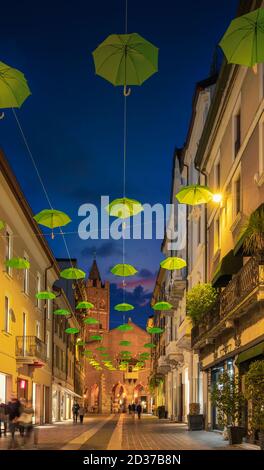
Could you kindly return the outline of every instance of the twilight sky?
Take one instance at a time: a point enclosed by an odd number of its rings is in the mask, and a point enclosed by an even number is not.
[[[122,262],[122,242],[113,240],[80,240],[77,231],[81,218],[77,216],[80,205],[86,203],[100,204],[100,195],[106,195],[113,199],[122,195],[123,103],[122,89],[112,85],[95,75],[91,53],[110,33],[124,33],[124,0],[102,0],[97,2],[88,0],[47,0],[43,2],[14,0],[1,5],[0,29],[1,33],[0,60],[23,71],[27,78],[32,94],[17,113],[53,206],[68,213],[73,221],[65,230],[72,233],[65,235],[71,256],[77,258],[80,267],[89,272],[95,249],[102,277],[112,282],[111,293],[112,306],[122,301],[122,292],[114,276],[109,273],[110,266]],[[132,94],[128,99],[128,136],[127,195],[144,203],[169,203],[173,150],[184,143],[190,117],[194,84],[208,76],[215,47],[236,12],[238,0],[192,0],[185,2],[174,0],[128,0],[128,31],[138,33],[159,47],[159,71],[140,87],[133,87]],[[139,274],[130,280],[126,300],[136,306],[131,318],[143,327],[150,312],[149,301],[159,263],[163,259],[160,249],[161,239],[126,241],[126,261],[138,268]],[[34,212],[48,208],[46,199],[16,125],[12,111],[7,111],[5,119],[0,122],[0,143]],[[48,240],[56,257],[67,257],[63,241],[58,235],[54,241]],[[121,315],[112,310],[112,327],[121,322]]]

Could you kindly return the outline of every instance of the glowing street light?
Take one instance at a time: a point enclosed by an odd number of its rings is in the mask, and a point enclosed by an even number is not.
[[[213,202],[218,203],[218,204],[222,202],[223,197],[221,193],[217,193],[213,194],[213,199],[212,197]]]

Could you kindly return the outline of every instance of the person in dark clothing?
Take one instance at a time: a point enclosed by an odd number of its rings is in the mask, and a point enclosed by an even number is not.
[[[72,409],[73,415],[73,422],[76,423],[77,423],[79,411],[80,407],[78,403],[76,401],[73,405]]]
[[[3,428],[4,436],[6,436],[7,430],[7,423],[8,415],[7,406],[5,403],[1,402],[0,405],[0,438],[2,435],[2,425],[3,423]]]
[[[136,410],[136,406],[135,403],[132,403],[131,408],[133,416],[134,415]]]
[[[12,397],[10,402],[8,403],[7,407],[7,411],[9,418],[9,429],[11,434],[11,438],[9,446],[9,449],[15,448],[18,444],[15,438],[15,432],[18,425],[18,419],[20,415],[21,405],[20,401],[16,398]]]
[[[139,403],[137,406],[136,410],[138,415],[138,419],[140,419],[141,418],[142,408],[141,404]]]
[[[131,414],[132,407],[130,403],[128,406],[129,415],[130,414]]]

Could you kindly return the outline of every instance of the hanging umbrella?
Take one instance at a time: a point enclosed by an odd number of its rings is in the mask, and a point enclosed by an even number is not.
[[[117,276],[125,277],[134,275],[138,272],[132,265],[126,264],[117,264],[111,269],[111,273]]]
[[[89,318],[84,319],[83,323],[86,324],[91,325],[98,324],[99,322],[98,320],[92,317],[87,317]]]
[[[132,331],[133,329],[133,327],[129,324],[121,324],[123,325],[119,325],[117,328],[117,330],[122,331]]]
[[[125,219],[138,214],[139,213],[144,210],[143,207],[139,201],[132,199],[130,199],[125,197],[123,198],[119,198],[114,200],[109,204],[105,208],[107,212],[108,212],[110,216],[114,216],[123,219]]]
[[[73,328],[69,328],[65,329],[65,333],[70,334],[76,334],[80,332],[81,331],[77,328],[71,327]]]
[[[124,86],[124,94],[127,95],[130,93],[126,91],[126,85],[140,85],[158,70],[158,48],[135,32],[131,34],[113,34],[109,36],[97,47],[93,53],[96,74],[102,77],[114,85]]]
[[[5,226],[5,222],[1,220],[0,221],[0,230],[2,230]]]
[[[54,315],[58,315],[63,316],[71,315],[71,314],[68,310],[64,309],[56,309],[53,313]]]
[[[169,310],[174,306],[168,302],[160,301],[162,302],[157,302],[153,307],[153,309],[159,311],[164,311]]]
[[[114,309],[118,311],[124,311],[122,312],[130,311],[134,309],[134,306],[130,304],[124,303],[119,304],[115,305]]]
[[[183,268],[187,265],[185,260],[182,259],[177,257],[168,257],[160,263],[160,266],[164,269],[171,270],[179,270]]]
[[[91,341],[100,341],[104,338],[102,336],[98,335],[94,334],[96,335],[91,335],[90,338]]]
[[[196,184],[198,185],[191,185],[183,187],[176,195],[177,200],[182,204],[193,205],[198,205],[207,203],[211,201],[213,197],[213,195],[209,188],[207,186],[203,186]]]
[[[94,353],[90,350],[86,350],[82,352],[84,353],[83,354],[88,356],[93,354]]]
[[[122,346],[130,346],[131,344],[131,342],[126,340],[123,340],[119,342],[119,345]]]
[[[225,34],[219,44],[225,55],[228,63],[230,63],[252,67],[256,64],[264,62],[264,8],[260,8],[244,15],[236,18],[232,21]]]
[[[148,343],[144,344],[144,347],[149,349],[153,349],[157,347],[156,346],[154,343]]]
[[[107,350],[107,348],[103,346],[99,346],[101,347],[94,348],[98,351],[102,351],[103,352]]]
[[[57,227],[61,227],[66,225],[71,222],[71,220],[67,214],[61,211],[53,209],[45,209],[40,212],[33,217],[38,224],[42,225],[51,229],[52,231],[52,238],[54,238],[54,236],[53,229]]]
[[[65,279],[72,280],[77,280],[85,278],[85,272],[80,269],[74,268],[68,268],[61,271],[60,276]]]
[[[10,268],[19,269],[28,269],[30,268],[30,264],[29,261],[24,258],[18,258],[20,257],[15,258],[15,257],[5,261],[5,263],[6,267]]]
[[[90,302],[84,301],[82,301],[77,304],[76,309],[93,309],[95,305]]]
[[[84,343],[86,342],[80,339],[77,339],[77,345],[78,347],[85,346],[86,343]]]
[[[52,300],[56,298],[56,296],[53,292],[47,291],[42,291],[37,293],[36,293],[35,297],[39,300]]]
[[[160,334],[164,332],[165,331],[161,328],[157,327],[148,327],[147,329],[148,333],[153,334]]]
[[[26,99],[31,93],[29,88],[25,77],[23,73],[18,70],[7,65],[0,61],[0,108],[20,108],[23,103]],[[3,114],[0,116],[3,117]]]

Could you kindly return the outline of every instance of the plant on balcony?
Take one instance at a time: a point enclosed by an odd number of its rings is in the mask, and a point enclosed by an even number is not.
[[[220,375],[217,383],[213,387],[211,393],[211,399],[217,410],[217,417],[219,425],[228,428],[229,444],[241,444],[244,433],[244,428],[238,426],[241,416],[242,409],[244,402],[244,397],[240,390],[240,385],[239,376],[231,374],[225,371]]]
[[[197,324],[206,313],[213,307],[216,302],[218,294],[216,289],[211,286],[213,285],[206,283],[202,284],[198,284],[188,291],[186,299],[186,310],[187,314],[192,320],[193,324]]]
[[[264,360],[259,360],[251,364],[247,373],[245,377],[245,395],[248,400],[251,400],[252,406],[250,421],[251,427],[254,432],[258,432],[261,450],[264,450]]]
[[[155,376],[151,378],[149,384],[149,388],[152,393],[155,391],[155,387],[156,388],[162,383],[163,383],[164,380],[160,377],[157,377]]]
[[[264,260],[264,208],[262,207],[251,214],[246,223],[243,229],[243,235],[244,239],[243,244],[243,250],[245,254],[251,254],[254,256],[259,256]]]

